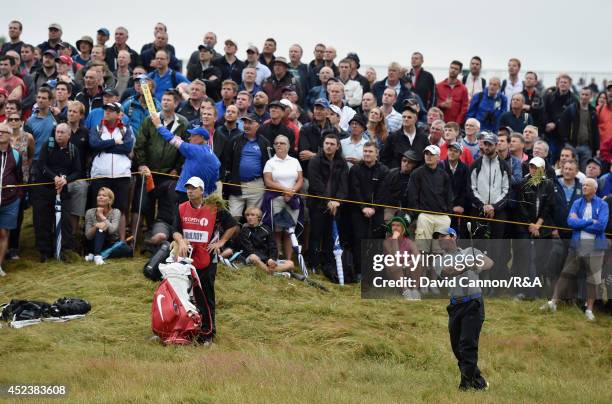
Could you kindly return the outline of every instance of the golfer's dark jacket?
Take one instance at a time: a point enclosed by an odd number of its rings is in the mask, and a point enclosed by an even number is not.
[[[309,194],[340,199],[346,199],[348,196],[348,166],[346,161],[342,156],[341,150],[338,150],[331,161],[326,158],[322,151],[310,160],[308,173],[309,185]],[[324,200],[315,198],[309,198],[309,204],[318,206],[327,204],[328,200]]]
[[[243,251],[242,256],[247,258],[252,254],[257,255],[265,264],[269,258],[275,260],[278,258],[278,252],[273,233],[268,226],[262,224],[255,226],[251,226],[245,223],[242,227],[239,236],[240,249]]]
[[[352,200],[362,202],[362,205],[357,205],[360,210],[367,207],[373,208],[377,211],[382,211],[382,208],[370,205],[369,203],[383,204],[384,200],[383,196],[386,191],[381,186],[390,170],[384,165],[377,161],[373,166],[368,167],[363,160],[351,167],[349,174],[350,191]]]
[[[78,148],[69,142],[65,148],[60,148],[56,142],[50,141],[42,145],[38,163],[39,167],[40,179],[41,182],[53,182],[56,176],[65,176],[68,184],[82,177],[81,163]],[[62,188],[62,199],[68,199],[69,195],[67,191],[67,185]],[[48,185],[47,188],[54,188],[54,185]]]

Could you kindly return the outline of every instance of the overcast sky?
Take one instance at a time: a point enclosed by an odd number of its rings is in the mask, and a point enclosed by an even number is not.
[[[252,42],[261,49],[264,39],[272,35],[278,42],[277,55],[287,56],[289,45],[299,42],[305,49],[304,62],[311,61],[313,46],[319,42],[335,46],[340,57],[351,51],[358,52],[363,65],[386,65],[392,60],[408,66],[412,51],[419,50],[425,55],[425,66],[445,67],[453,58],[468,63],[472,55],[482,56],[484,68],[504,70],[509,57],[518,57],[523,63],[523,70],[589,72],[611,72],[612,1],[594,0],[569,1],[537,0],[401,1],[397,0],[357,2],[343,2],[324,0],[286,1],[151,1],[147,2],[54,0],[12,2],[10,7],[5,6],[0,21],[0,28],[6,37],[8,22],[14,18],[24,23],[23,39],[35,45],[47,39],[48,23],[57,22],[63,26],[64,39],[74,44],[80,36],[86,34],[95,37],[96,28],[107,27],[113,32],[115,27],[123,25],[129,29],[129,45],[139,51],[142,44],[152,41],[154,23],[161,21],[167,24],[170,43],[176,47],[178,57],[185,58],[197,47],[206,31],[215,31],[219,38],[218,51],[222,51],[222,39],[231,38],[239,44],[238,56],[244,60],[246,46]]]

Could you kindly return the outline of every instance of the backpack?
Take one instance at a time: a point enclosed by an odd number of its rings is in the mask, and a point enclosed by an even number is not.
[[[213,336],[212,313],[207,304],[196,270],[191,264],[191,259],[183,259],[183,261],[169,264],[162,264],[158,266],[164,279],[155,292],[153,297],[151,318],[153,331],[161,340],[164,345],[186,345],[205,337]]]

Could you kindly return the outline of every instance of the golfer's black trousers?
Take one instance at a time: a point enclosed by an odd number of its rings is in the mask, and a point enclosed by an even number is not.
[[[450,304],[446,307],[449,315],[449,331],[451,344],[454,354],[458,361],[458,365],[461,373],[461,385],[468,386],[477,385],[482,379],[477,363],[478,359],[478,349],[479,337],[485,315],[483,298],[479,298],[465,303]]]
[[[212,336],[214,336],[216,332],[215,317],[215,293],[214,286],[217,268],[217,263],[210,263],[208,267],[196,270],[201,283],[205,298],[205,306],[202,310],[202,329],[206,332],[212,328]]]

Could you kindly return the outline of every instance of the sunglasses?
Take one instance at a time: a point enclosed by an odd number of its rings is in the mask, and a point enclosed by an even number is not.
[[[19,122],[22,120],[19,118],[8,118],[7,121],[10,122]]]

